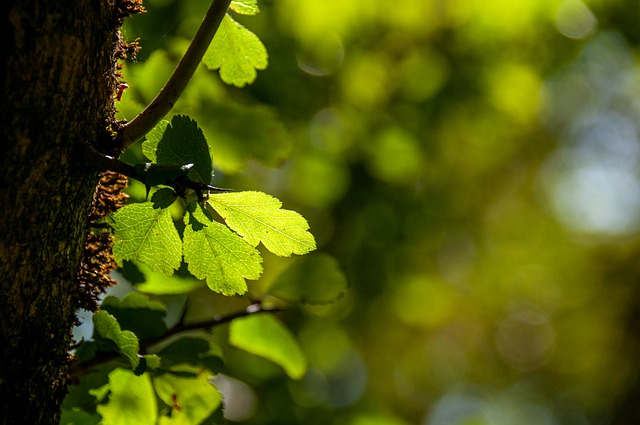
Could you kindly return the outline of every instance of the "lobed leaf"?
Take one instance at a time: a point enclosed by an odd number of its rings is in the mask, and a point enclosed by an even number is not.
[[[256,70],[266,69],[268,62],[268,56],[266,48],[257,36],[234,20],[230,16],[226,15],[203,58],[204,64],[210,69],[219,69],[220,77],[225,83],[240,87],[254,82],[257,76]],[[249,10],[250,8],[243,1],[242,5],[237,4],[239,10]]]
[[[196,277],[200,279],[206,279],[207,285],[214,291],[224,295],[243,294],[248,290],[245,279],[257,279],[262,271],[262,259],[258,251],[223,225],[207,218],[203,210],[197,202],[193,202],[188,207],[189,212],[185,218],[186,226],[184,232],[183,249],[185,262],[187,262],[189,271]]]
[[[113,252],[115,260],[120,266],[124,260],[138,261],[149,265],[152,270],[162,272],[166,275],[171,275],[173,271],[179,268],[182,258],[182,250],[180,237],[173,223],[168,209],[155,209],[152,202],[146,202],[127,205],[116,212],[112,217],[112,224],[114,232],[114,241]]]
[[[300,379],[305,375],[307,367],[307,361],[297,341],[290,331],[277,319],[272,314],[257,314],[233,320],[230,325],[229,332],[229,342],[234,346],[256,355],[266,358],[283,367],[288,376],[294,379]]]
[[[189,176],[192,180],[207,184],[211,183],[213,172],[213,164],[208,144],[202,131],[194,120],[186,116],[177,115],[172,118],[171,122],[162,121],[146,135],[146,139],[142,144],[143,153],[151,161],[161,165],[179,166],[183,167],[188,164],[194,164],[187,171]]]
[[[225,221],[228,226],[247,240],[252,246],[256,246],[260,241],[271,252],[280,256],[289,256],[293,254],[304,254],[316,249],[315,239],[312,234],[308,232],[308,222],[297,212],[280,208],[282,204],[279,200],[262,192],[250,191],[210,195],[208,202],[212,207]]]
[[[122,330],[116,318],[104,310],[98,310],[93,316],[94,333],[100,338],[108,340],[114,343],[117,349],[129,362],[133,370],[139,365],[140,359],[138,355],[139,347],[139,341],[135,334],[130,331]]]

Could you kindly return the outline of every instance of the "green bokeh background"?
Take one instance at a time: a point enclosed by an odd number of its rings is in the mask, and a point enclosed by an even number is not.
[[[224,375],[217,383],[225,394],[228,420],[247,424],[433,425],[526,424],[640,424],[638,285],[640,274],[640,66],[640,3],[620,0],[398,0],[264,0],[259,16],[235,18],[261,38],[270,54],[269,65],[250,86],[240,89],[223,85],[216,73],[201,66],[172,113],[190,115],[204,131],[213,150],[217,186],[266,191],[307,218],[322,255],[332,256],[348,279],[349,291],[335,304],[294,309],[281,316],[299,339],[311,367],[305,378],[295,382],[269,362],[227,347]],[[130,86],[118,106],[122,119],[132,119],[167,80],[203,16],[207,1],[146,0],[148,13],[131,18],[124,29],[125,40],[142,39],[137,63],[127,62],[122,74]],[[201,289],[192,296],[189,318],[195,320],[237,309],[246,300],[216,297]],[[293,261],[265,254],[264,278],[250,285],[253,294],[262,294]],[[325,268],[315,267],[308,278],[318,286]],[[330,267],[326,278],[330,287],[338,272]]]

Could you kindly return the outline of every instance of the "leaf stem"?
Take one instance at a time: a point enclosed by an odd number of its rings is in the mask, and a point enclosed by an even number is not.
[[[195,72],[221,23],[232,0],[213,0],[198,30],[177,67],[165,85],[147,107],[129,122],[125,124],[118,130],[117,139],[124,149],[143,137],[171,110]]]

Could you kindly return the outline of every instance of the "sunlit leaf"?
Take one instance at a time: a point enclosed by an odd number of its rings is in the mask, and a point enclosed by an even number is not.
[[[264,70],[268,64],[268,57],[266,49],[258,37],[250,31],[235,21],[227,15],[223,20],[215,36],[203,58],[204,64],[211,69],[219,69],[220,77],[226,83],[241,87],[254,82],[257,76],[256,70]]]
[[[209,380],[212,374],[207,371],[193,367],[185,367],[179,374],[165,373],[154,377],[153,384],[158,396],[170,409],[170,415],[161,417],[159,424],[185,425],[199,424],[211,415],[220,405],[222,401],[221,395]]]
[[[137,376],[132,372],[125,369],[119,368],[112,371],[109,375],[109,395],[107,403],[98,405],[97,410],[102,416],[102,425],[128,425],[132,424],[141,425],[155,425],[157,420],[157,404],[150,377],[146,374]]]
[[[256,246],[260,241],[270,251],[279,256],[289,256],[293,254],[304,254],[316,249],[315,239],[312,234],[308,232],[308,222],[297,212],[280,208],[283,204],[277,199],[262,192],[246,191],[244,192],[223,193],[210,196],[208,202],[225,221],[230,228],[245,238],[251,245]]]
[[[116,261],[120,266],[124,260],[138,261],[149,265],[152,270],[162,272],[167,275],[171,275],[180,265],[182,257],[181,241],[172,220],[168,209],[154,208],[151,202],[131,204],[118,210],[112,217],[114,233],[114,240],[113,253]]]
[[[303,377],[307,368],[307,361],[297,341],[290,331],[278,320],[270,314],[256,314],[250,316],[233,320],[230,325],[229,334],[229,342],[233,345],[250,353],[266,358],[283,367],[287,374],[293,379],[299,379]]]
[[[257,279],[262,271],[262,259],[258,251],[236,234],[223,225],[207,218],[199,205],[195,202],[189,205],[189,213],[185,218],[187,225],[184,231],[184,258],[190,272],[199,279],[206,279],[207,284],[212,290],[226,295],[241,294],[247,291],[246,279]],[[201,222],[196,218],[199,213]]]
[[[259,12],[259,8],[256,0],[235,0],[230,2],[230,9],[235,12],[239,14],[246,15],[254,15]]]
[[[92,319],[96,336],[112,342],[117,350],[129,361],[132,369],[136,368],[140,361],[138,356],[139,346],[139,341],[135,334],[130,331],[122,330],[116,318],[104,310],[99,310],[94,314]]]

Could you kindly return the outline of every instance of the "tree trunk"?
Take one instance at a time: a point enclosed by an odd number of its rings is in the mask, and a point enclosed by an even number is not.
[[[105,138],[106,130],[113,121],[116,57],[123,0],[12,0],[3,5],[3,42],[2,69],[3,103],[1,108],[0,175],[0,290],[3,299],[0,309],[0,424],[51,424],[59,422],[61,403],[66,393],[66,378],[72,329],[79,298],[76,280],[88,229],[88,215],[99,174],[85,163],[81,154],[83,144]]]

